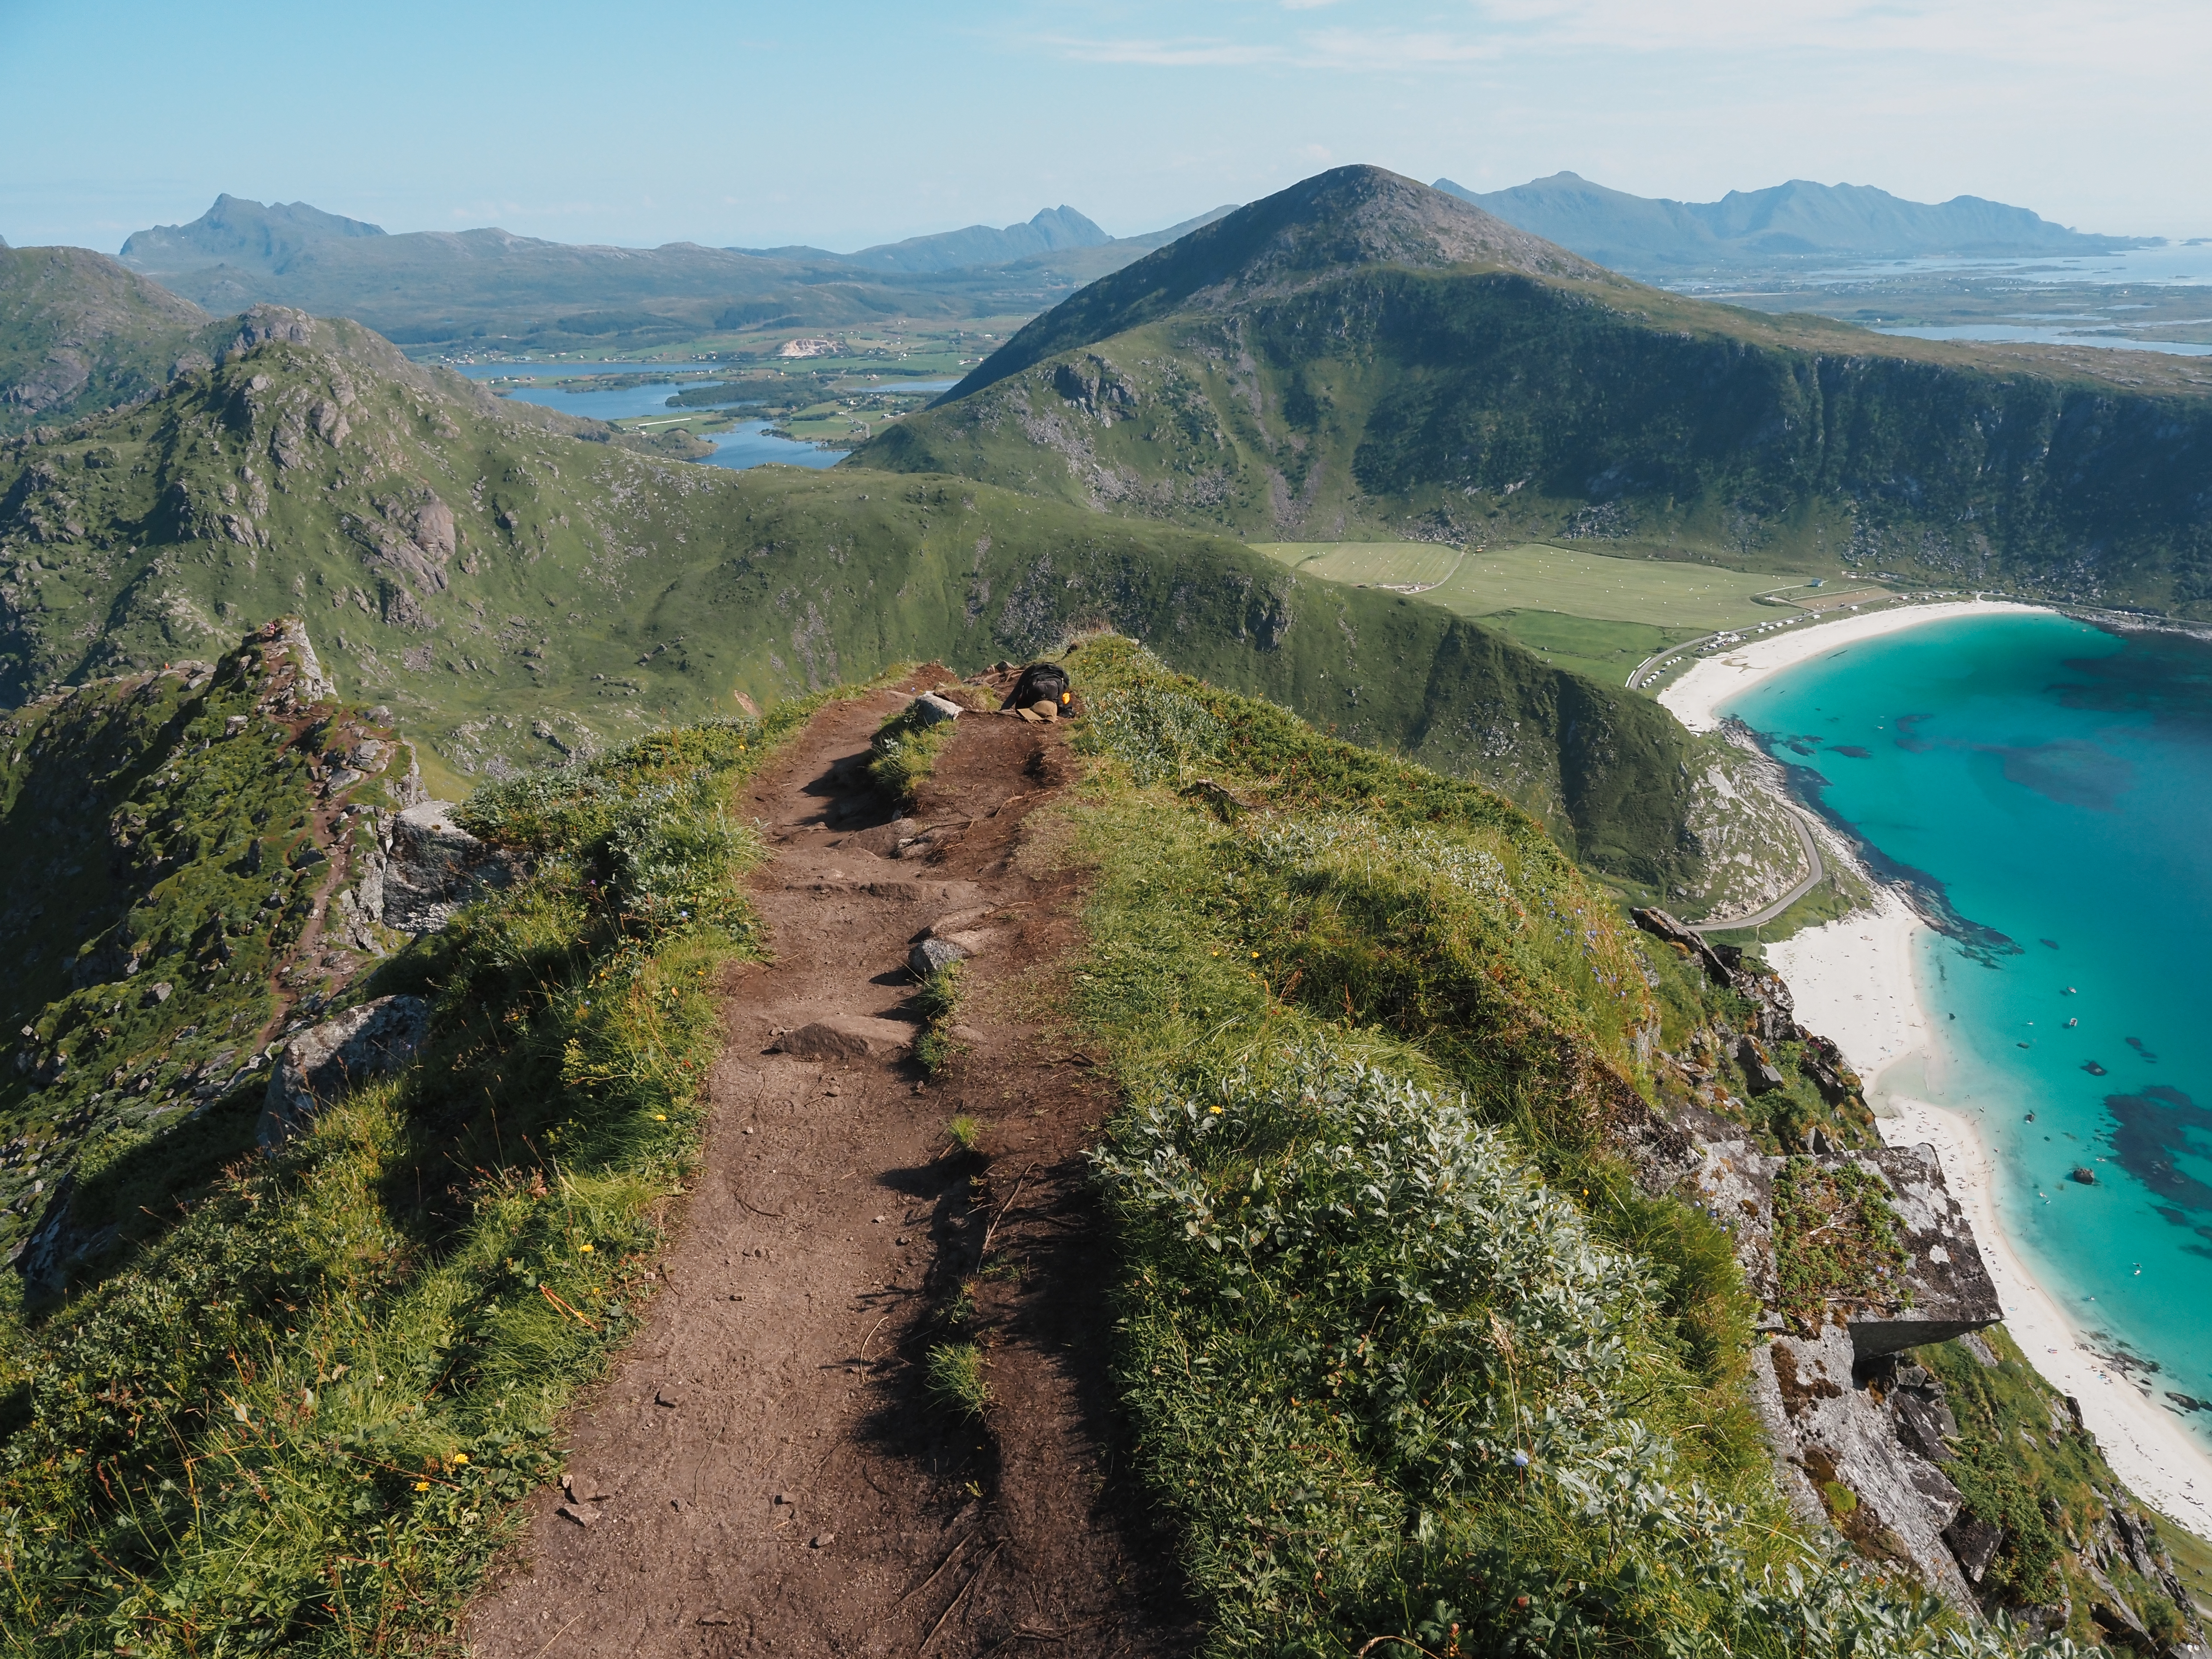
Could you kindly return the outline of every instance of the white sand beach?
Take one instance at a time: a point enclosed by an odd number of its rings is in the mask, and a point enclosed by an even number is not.
[[[1941,1066],[1931,1022],[1917,977],[1917,940],[1926,926],[1897,893],[1878,887],[1875,907],[1766,947],[1766,955],[1792,988],[1801,1024],[1834,1040],[1869,1085],[1869,1101],[1891,1145],[1934,1145],[1949,1183],[1972,1223],[2014,1340],[2052,1386],[2074,1397],[2114,1469],[2137,1496],[2200,1534],[2212,1538],[2212,1457],[2153,1395],[2105,1362],[2032,1275],[1999,1225],[1993,1194],[1994,1170],[1975,1117],[1923,1099],[1930,1064]],[[2039,608],[2006,602],[1967,601],[1901,605],[1774,631],[1696,664],[1658,699],[1693,732],[1717,729],[1722,705],[1774,674],[1845,645],[1955,617],[2039,614]]]
[[[2041,608],[2001,601],[1945,601],[1899,604],[1840,615],[1831,620],[1802,623],[1761,635],[1746,636],[1744,644],[1700,660],[1659,695],[1658,702],[1693,732],[1711,732],[1719,726],[1718,708],[1754,684],[1785,669],[1845,646],[1903,629],[1963,617],[2044,614]]]
[[[1834,1040],[1869,1085],[1885,1139],[1893,1145],[1934,1145],[1950,1187],[1969,1218],[2014,1340],[2051,1385],[2079,1401],[2085,1426],[2096,1437],[2112,1468],[2137,1496],[2202,1536],[2212,1537],[2212,1459],[2169,1410],[2089,1347],[2056,1301],[2035,1281],[1999,1225],[1993,1194],[1994,1169],[1975,1117],[1919,1098],[1933,1054],[1931,1023],[1917,981],[1917,939],[1925,926],[1895,894],[1881,890],[1876,909],[1803,932],[1765,951],[1793,990],[1799,1023]]]

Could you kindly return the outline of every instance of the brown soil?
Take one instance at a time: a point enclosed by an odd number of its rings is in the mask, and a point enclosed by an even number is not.
[[[552,1655],[1181,1653],[1196,1644],[1158,1539],[1116,1467],[1102,1310],[1110,1266],[1080,1158],[1112,1101],[1065,1033],[1035,1023],[1073,942],[1073,878],[1019,867],[1028,814],[1073,775],[1060,727],[978,714],[961,719],[908,825],[896,825],[858,768],[872,732],[911,691],[826,707],[783,768],[756,786],[745,809],[769,823],[775,855],[755,884],[777,962],[732,975],[703,1161],[646,1328],[574,1426],[570,1495],[539,1494],[523,1550],[473,1610],[471,1650],[492,1659]],[[991,905],[988,947],[964,966],[968,1054],[933,1083],[902,1055],[824,1063],[765,1052],[777,1036],[834,1015],[911,1020],[908,943],[940,915]],[[923,1364],[964,1286],[975,1309],[963,1332],[985,1345],[991,1403],[981,1421],[960,1419],[927,1398]],[[945,1125],[963,1112],[988,1125],[981,1155],[957,1153]],[[895,842],[935,826],[939,835],[900,858]]]

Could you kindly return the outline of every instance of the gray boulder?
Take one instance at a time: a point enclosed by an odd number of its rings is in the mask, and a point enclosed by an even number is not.
[[[284,1048],[271,1077],[256,1136],[264,1151],[275,1149],[303,1131],[325,1106],[362,1081],[392,1073],[414,1056],[427,1034],[429,1008],[423,998],[396,994],[359,1005],[294,1037]]]
[[[512,878],[512,867],[503,854],[478,840],[452,821],[453,804],[429,799],[400,811],[392,821],[390,840],[379,883],[377,917],[386,926],[412,934],[428,933],[443,927],[455,911],[489,888],[504,887]]]

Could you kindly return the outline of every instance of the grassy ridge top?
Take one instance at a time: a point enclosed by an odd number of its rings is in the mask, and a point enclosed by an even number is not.
[[[1104,624],[1149,641],[1177,665],[1274,698],[1347,735],[1492,780],[1606,868],[1656,885],[1684,858],[1679,732],[1650,706],[1547,667],[1500,636],[1396,597],[1297,578],[1241,544],[946,478],[769,467],[743,473],[682,465],[566,434],[594,429],[414,368],[368,331],[271,309],[258,313],[258,337],[147,405],[0,450],[0,696],[17,702],[54,684],[205,653],[252,620],[296,609],[346,694],[383,702],[426,745],[434,787],[595,750],[657,722],[767,704],[908,658],[969,665],[1044,651],[1081,628]]]
[[[1615,908],[1524,818],[1484,790],[1345,744],[1107,640],[1075,653],[1089,706],[1079,744],[1097,758],[1080,796],[1063,807],[1071,854],[1095,872],[1072,1007],[1117,1066],[1125,1099],[1094,1159],[1121,1249],[1116,1379],[1148,1496],[1172,1521],[1212,1654],[1349,1656],[1403,1645],[1432,1654],[1991,1656],[2035,1647],[2020,1631],[1954,1618],[1885,1560],[1861,1559],[1784,1510],[1747,1394],[1752,1310],[1724,1224],[1692,1201],[1641,1190],[1618,1135],[1642,1113],[1661,1029],[1717,1012],[1703,976],[1668,974]],[[2058,1492],[2090,1509],[2123,1499],[2091,1443],[2071,1447],[2065,1488],[2011,1447],[2007,1420],[1976,1455],[2026,1512]],[[2022,1416],[2054,1404],[2008,1375]]]

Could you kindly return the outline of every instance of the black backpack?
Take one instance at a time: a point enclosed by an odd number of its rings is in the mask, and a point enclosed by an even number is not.
[[[1041,702],[1048,702],[1065,713],[1070,693],[1070,681],[1065,671],[1056,665],[1041,661],[1026,666],[1003,708],[1008,709],[1026,709]]]

